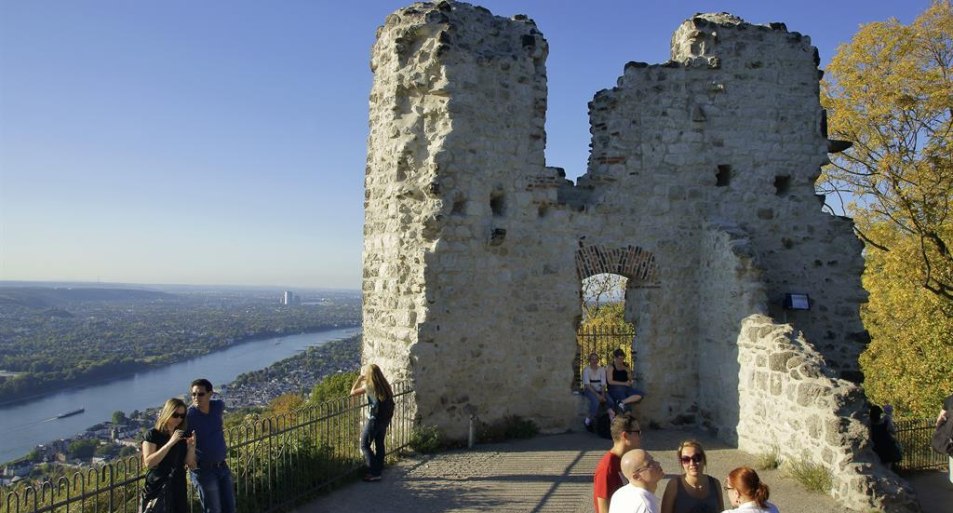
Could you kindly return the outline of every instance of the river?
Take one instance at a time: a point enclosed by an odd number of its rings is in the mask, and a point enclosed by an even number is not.
[[[72,436],[94,425],[111,419],[113,411],[120,410],[127,412],[161,406],[169,398],[187,393],[192,378],[205,377],[216,386],[230,382],[244,372],[262,369],[278,361],[294,355],[310,346],[319,346],[330,341],[346,338],[360,333],[359,326],[312,333],[284,336],[245,342],[211,354],[164,367],[142,372],[106,383],[65,390],[25,403],[16,404],[0,408],[0,463],[24,456],[37,445]],[[84,413],[56,419],[56,416],[85,407]]]

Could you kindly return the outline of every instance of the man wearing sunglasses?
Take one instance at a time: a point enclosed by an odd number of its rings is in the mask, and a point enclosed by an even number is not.
[[[622,487],[625,483],[620,465],[623,457],[628,452],[641,446],[641,431],[638,421],[629,413],[616,416],[611,425],[611,431],[613,442],[613,446],[603,457],[597,465],[594,476],[593,497],[595,513],[609,513],[610,500],[614,492]]]
[[[650,453],[640,449],[635,449],[622,456],[621,468],[624,475],[629,481],[628,485],[622,487],[612,495],[609,513],[659,513],[660,509],[659,501],[655,494],[658,484],[664,477],[664,472],[660,463],[652,457]]]
[[[227,446],[225,441],[223,423],[224,401],[211,399],[213,390],[211,382],[203,378],[192,381],[190,389],[192,403],[187,412],[188,427],[194,431],[197,465],[190,473],[193,485],[197,490],[204,513],[235,513],[234,487],[231,473],[226,463]]]

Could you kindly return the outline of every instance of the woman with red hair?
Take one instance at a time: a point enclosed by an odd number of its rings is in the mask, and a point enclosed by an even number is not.
[[[725,491],[734,509],[727,510],[723,513],[735,512],[740,513],[779,513],[778,508],[772,503],[768,501],[769,495],[769,487],[761,481],[756,471],[749,467],[740,467],[731,471],[725,481]]]

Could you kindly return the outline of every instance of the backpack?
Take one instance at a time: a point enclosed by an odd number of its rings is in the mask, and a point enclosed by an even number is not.
[[[611,439],[611,421],[608,412],[602,409],[599,414],[595,418],[593,422],[595,434],[602,438]]]
[[[370,401],[370,417],[376,419],[379,423],[386,424],[390,422],[393,416],[395,407],[395,403],[393,399],[389,399],[382,401]]]

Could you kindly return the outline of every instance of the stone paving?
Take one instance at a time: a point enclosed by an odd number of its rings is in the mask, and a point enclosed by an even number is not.
[[[342,512],[395,513],[470,512],[591,513],[592,472],[598,461],[610,445],[608,441],[584,432],[535,437],[531,439],[497,444],[478,445],[472,450],[458,450],[431,456],[412,456],[386,468],[383,481],[376,483],[354,482],[299,508],[295,513]],[[674,449],[682,439],[695,438],[705,445],[709,461],[708,473],[721,479],[735,466],[754,464],[756,457],[729,447],[699,431],[645,431],[644,447],[660,459],[667,474],[679,472],[680,468],[675,459]],[[828,496],[806,491],[776,469],[758,472],[771,489],[771,499],[783,513],[825,513],[845,510]],[[953,513],[953,489],[945,479],[946,473],[933,472],[916,475],[911,481],[921,497],[925,513]],[[656,492],[660,496],[667,482],[663,481]]]

